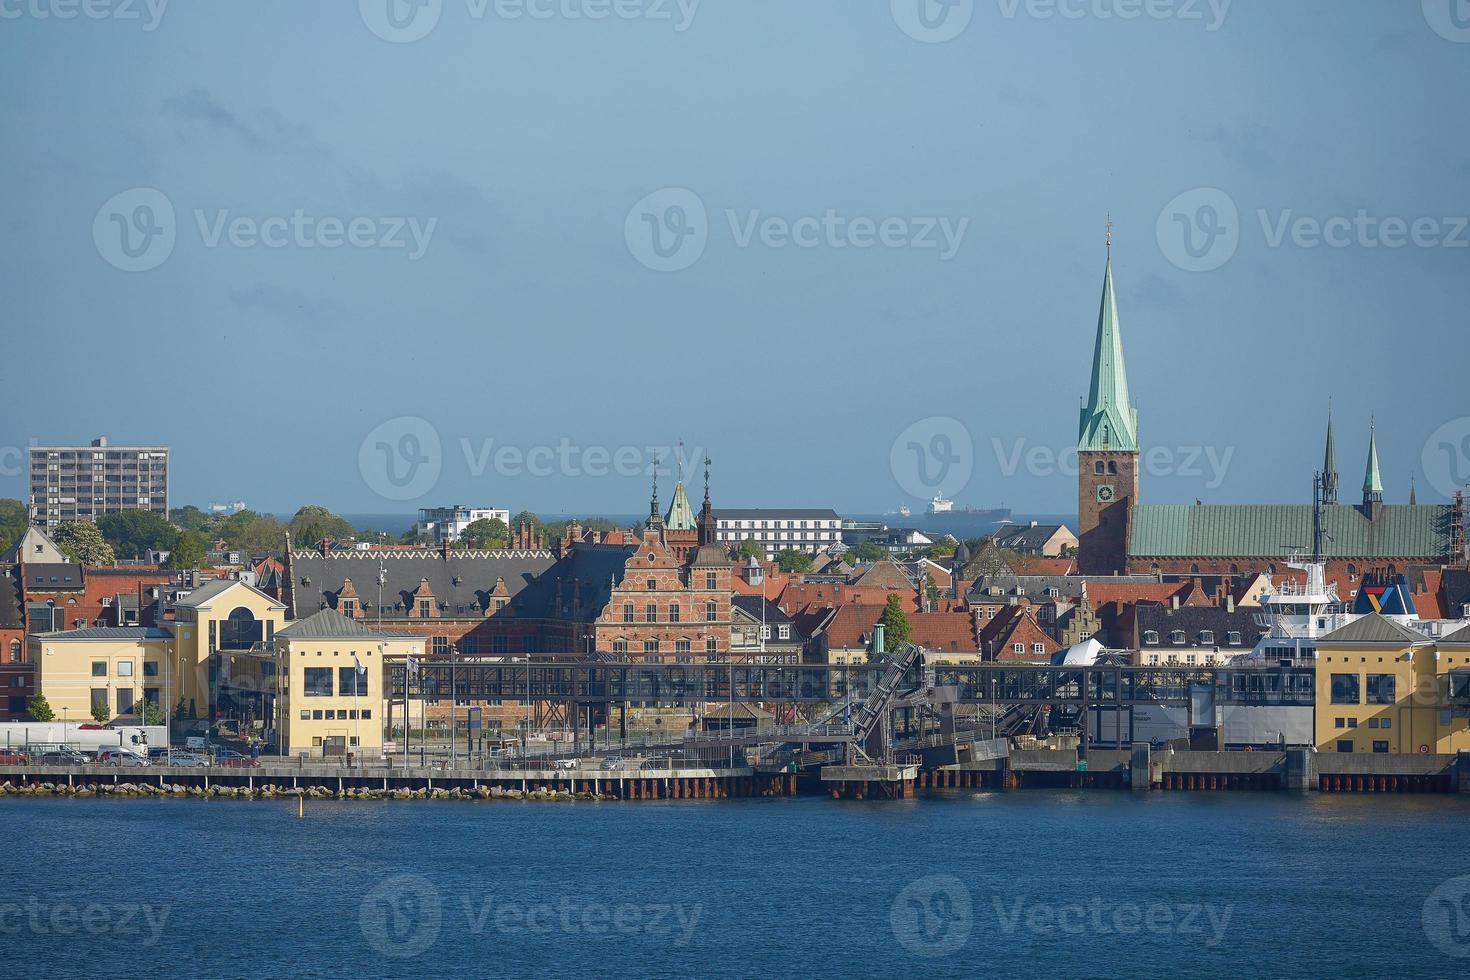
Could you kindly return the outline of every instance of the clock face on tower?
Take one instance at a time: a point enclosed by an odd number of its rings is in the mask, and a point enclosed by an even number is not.
[[[1101,485],[1096,488],[1096,498],[1099,503],[1108,503],[1114,501],[1115,497],[1115,490],[1113,486],[1109,485]]]

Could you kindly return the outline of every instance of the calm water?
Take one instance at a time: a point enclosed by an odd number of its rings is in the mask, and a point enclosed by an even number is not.
[[[1470,801],[1448,798],[1032,792],[961,794],[904,803],[836,802],[824,799],[608,804],[308,802],[300,820],[294,802],[0,799],[8,850],[0,868],[0,974],[91,977],[475,975],[558,976],[1010,975],[1466,976],[1470,958],[1470,876],[1470,848],[1464,844]]]

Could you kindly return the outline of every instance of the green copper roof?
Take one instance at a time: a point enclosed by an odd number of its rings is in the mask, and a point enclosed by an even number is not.
[[[676,530],[683,531],[696,529],[695,517],[687,497],[683,483],[681,481],[676,484],[672,502],[665,518],[665,522],[667,530]]]
[[[1092,379],[1088,401],[1081,413],[1079,440],[1079,450],[1138,452],[1137,413],[1131,404],[1124,361],[1119,321],[1113,284],[1111,261],[1109,257],[1106,268],[1094,355]]]
[[[1381,501],[1383,497],[1383,488],[1376,445],[1376,427],[1370,434],[1370,442],[1369,453],[1363,488],[1364,501]]]
[[[1130,553],[1133,558],[1246,557],[1284,558],[1293,546],[1309,553],[1312,541],[1312,505],[1138,505],[1133,509]],[[1385,506],[1379,521],[1370,521],[1359,508],[1349,505],[1331,505],[1323,507],[1324,551],[1327,558],[1404,558],[1449,559],[1453,550],[1451,505]]]

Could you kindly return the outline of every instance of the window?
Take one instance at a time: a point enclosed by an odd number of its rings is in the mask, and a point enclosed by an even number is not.
[[[9,663],[16,664],[21,662],[21,652],[22,648],[20,639],[14,639],[10,641],[9,650]]]
[[[360,718],[363,720],[371,720],[371,709],[362,709],[360,712]]]
[[[705,645],[706,654],[711,655],[716,654],[718,650],[717,642],[715,637],[711,636],[706,638]]]
[[[633,623],[635,619],[634,603],[628,602],[623,604],[623,622],[628,623]]]
[[[1350,729],[1355,729],[1358,725],[1358,718],[1349,717],[1347,720],[1347,727]]]
[[[655,623],[658,621],[657,614],[657,605],[654,603],[648,603],[645,608],[645,620],[649,623]]]
[[[1331,704],[1348,704],[1355,705],[1360,703],[1359,678],[1357,674],[1332,674],[1330,680]]]
[[[691,650],[691,644],[689,640],[681,639],[675,641],[675,651],[676,655],[681,655],[686,656],[690,654]]]
[[[1372,743],[1372,751],[1375,753],[1389,753],[1389,742],[1386,740],[1374,740]]]
[[[355,692],[357,696],[367,696],[368,686],[366,672],[358,672],[355,666],[344,666],[338,668],[338,690],[342,696],[352,696]]]
[[[90,688],[90,699],[92,708],[95,709],[100,705],[105,711],[108,707],[107,688]]]
[[[658,654],[658,641],[655,639],[646,639],[643,645],[645,655]]]
[[[1103,462],[1099,460],[1100,461],[1095,462],[1095,475],[1105,475],[1105,466]]]
[[[108,677],[108,666],[106,661],[92,661],[92,677]]]
[[[1157,645],[1160,641],[1158,632],[1153,630],[1148,630],[1144,632],[1144,643],[1150,645]]]
[[[313,720],[323,720],[324,716],[323,710],[319,709],[314,709],[312,712],[312,716]]]
[[[120,715],[131,714],[134,704],[134,691],[130,688],[120,688],[116,691],[117,713]]]
[[[1242,644],[1242,634],[1238,631],[1229,631],[1227,634],[1227,641],[1229,645],[1238,646]]]
[[[1033,643],[1032,648],[1032,652],[1037,655],[1044,654],[1045,650],[1045,644],[1037,642],[1039,643]]]
[[[705,609],[705,617],[707,622],[716,622],[718,618],[718,607],[715,601],[711,600],[706,602]]]
[[[1025,650],[1025,644],[1018,642],[1012,644],[1012,652],[1016,654],[1024,654]]]
[[[646,587],[647,591],[656,591],[657,587],[657,579],[649,577],[646,581]]]
[[[432,636],[430,639],[431,653],[437,655],[448,654],[450,644],[447,636]]]
[[[308,709],[300,709],[300,720],[306,721],[311,719],[311,711]]]
[[[622,638],[614,640],[612,644],[612,650],[614,654],[621,655],[626,655],[628,650],[627,640]]]
[[[706,572],[706,582],[705,586],[707,590],[713,590],[717,589],[718,585],[717,573],[712,571]]]
[[[778,627],[778,638],[784,640],[789,640],[791,635],[791,628],[788,624],[783,624]]]
[[[1214,632],[1211,630],[1202,630],[1199,634],[1199,643],[1202,645],[1214,645]]]
[[[1353,744],[1352,740],[1343,739],[1336,742],[1336,750],[1340,753],[1353,753]]]
[[[133,662],[129,660],[119,661],[116,665],[117,677],[129,677],[133,676]]]
[[[1380,728],[1385,729],[1392,728],[1392,718],[1385,717],[1380,720]]]
[[[304,669],[304,696],[313,697],[329,697],[333,695],[332,682],[332,667],[309,667]]]
[[[668,608],[668,621],[672,623],[676,623],[680,622],[680,609],[677,604],[671,603]]]
[[[144,661],[143,668],[143,674],[145,678],[153,678],[159,676],[159,663],[156,661]]]
[[[1185,632],[1182,630],[1175,630],[1170,632],[1170,640],[1171,644],[1181,646],[1185,644],[1186,640]]]
[[[1367,679],[1367,704],[1393,704],[1395,700],[1395,676],[1391,674],[1368,674]]]

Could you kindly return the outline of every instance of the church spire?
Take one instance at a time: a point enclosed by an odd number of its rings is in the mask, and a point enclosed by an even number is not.
[[[1414,476],[1411,472],[1411,487],[1408,502],[1410,506],[1417,506],[1416,481]]]
[[[714,515],[710,497],[710,460],[707,456],[704,461],[704,494],[703,503],[698,522],[699,534],[699,542],[701,546],[717,545],[717,523]]]
[[[1335,462],[1335,445],[1331,404],[1329,400],[1329,409],[1323,469],[1323,503],[1329,505],[1338,503],[1339,477]]]
[[[656,456],[653,461],[652,476],[652,492],[649,521],[647,525],[648,529],[662,531],[664,526],[664,521],[660,511],[658,492],[658,473],[659,461]]]
[[[1126,373],[1111,264],[1111,221],[1107,237],[1108,253],[1095,346],[1089,396],[1081,412],[1079,432],[1079,451],[1138,452],[1137,414],[1131,403]]]
[[[1383,491],[1378,454],[1376,443],[1376,421],[1370,424],[1370,442],[1369,453],[1363,488],[1363,504],[1379,503],[1383,501]]]

